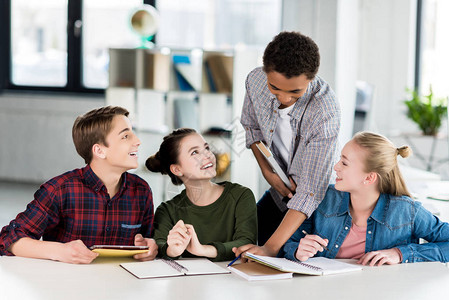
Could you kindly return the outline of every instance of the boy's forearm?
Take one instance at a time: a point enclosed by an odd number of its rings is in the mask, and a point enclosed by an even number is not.
[[[256,145],[256,143],[255,143],[250,146],[250,147],[253,153],[260,168],[263,175],[264,175],[265,177],[264,172],[271,171],[271,167],[265,158],[262,154],[258,149]]]
[[[25,237],[20,239],[14,243],[10,246],[9,251],[16,256],[32,258],[47,259],[54,260],[58,260],[57,254],[60,250],[61,243],[55,242],[50,242],[32,239],[32,238]]]
[[[10,252],[17,256],[32,258],[47,259],[69,263],[82,264],[86,264],[91,262],[99,255],[87,248],[85,244],[80,240],[76,240],[65,243],[36,240],[26,237],[27,238],[22,238],[9,247]]]
[[[280,249],[306,219],[308,217],[304,213],[295,210],[289,209],[283,219],[281,223],[273,234],[265,244],[264,246],[272,255],[276,255]]]

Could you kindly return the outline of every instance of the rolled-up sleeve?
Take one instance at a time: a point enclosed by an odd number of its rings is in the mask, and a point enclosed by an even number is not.
[[[53,199],[55,198],[54,190],[50,190],[43,186],[35,194],[35,198],[27,207],[25,211],[17,215],[15,219],[11,221],[9,225],[5,226],[0,233],[0,255],[13,255],[9,250],[10,246],[22,238],[27,237],[37,240],[41,238],[44,232],[48,227],[53,226],[58,222],[58,215],[56,206]]]

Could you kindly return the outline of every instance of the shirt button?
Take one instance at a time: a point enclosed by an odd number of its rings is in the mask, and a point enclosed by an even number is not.
[[[348,230],[348,227],[346,225],[345,230]]]
[[[312,197],[314,196],[314,193],[312,193],[308,194]]]
[[[335,245],[335,248],[338,248],[339,246],[340,245]]]
[[[274,113],[277,113],[277,110],[274,110]]]
[[[106,231],[109,232],[110,230],[110,228],[108,227],[106,227]]]
[[[368,234],[371,234],[373,232],[369,231],[368,230]]]
[[[274,132],[272,131],[274,130],[270,130],[270,133]]]

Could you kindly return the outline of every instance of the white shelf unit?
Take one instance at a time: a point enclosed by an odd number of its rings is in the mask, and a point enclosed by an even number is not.
[[[252,69],[260,64],[260,52],[255,49],[245,49],[219,50],[160,48],[154,49],[123,49],[115,48],[110,50],[109,80],[110,84],[106,92],[106,105],[118,105],[127,108],[130,112],[134,127],[142,141],[140,159],[140,165],[143,166],[146,158],[157,151],[163,136],[175,128],[182,127],[193,127],[203,134],[216,152],[229,153],[232,165],[219,179],[237,182],[252,189],[257,196],[259,180],[259,170],[251,152],[246,150],[244,142],[245,134],[239,122],[245,93],[245,78]],[[168,195],[173,188],[163,181],[161,190],[163,199],[167,199],[174,195]],[[145,168],[141,167],[138,172],[152,184],[154,178],[149,178]],[[204,134],[212,129],[228,129],[228,134],[215,130],[215,134]],[[211,74],[214,79],[215,89],[211,88],[210,79]],[[179,77],[185,80],[180,84]],[[218,74],[226,78],[217,78]]]

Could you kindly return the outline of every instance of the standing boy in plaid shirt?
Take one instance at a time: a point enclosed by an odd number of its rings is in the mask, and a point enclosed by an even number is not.
[[[317,207],[323,198],[329,182],[335,155],[341,115],[339,105],[334,93],[328,84],[317,75],[320,61],[319,49],[313,40],[297,32],[281,32],[266,47],[263,58],[263,67],[255,68],[246,78],[246,94],[243,107],[241,121],[246,133],[246,146],[252,150],[264,176],[271,187],[257,203],[258,221],[258,246],[246,245],[233,250],[238,255],[246,250],[256,254],[275,256],[283,245],[303,222]],[[268,163],[256,147],[257,141],[263,141],[271,150],[275,159],[289,178],[292,188],[288,188],[276,173],[272,171]]]
[[[149,246],[149,252],[135,255],[134,259],[153,260],[157,253],[157,246],[153,239],[149,238],[153,228],[153,204],[151,191],[147,183],[139,177],[126,171],[137,168],[138,148],[141,142],[134,133],[126,109],[109,106],[93,110],[77,118],[73,126],[72,135],[76,150],[87,164],[84,168],[73,170],[56,177],[43,184],[35,194],[34,199],[23,212],[2,229],[0,236],[0,254],[55,260],[70,263],[89,263],[98,256],[87,247],[94,245],[128,245]]]

